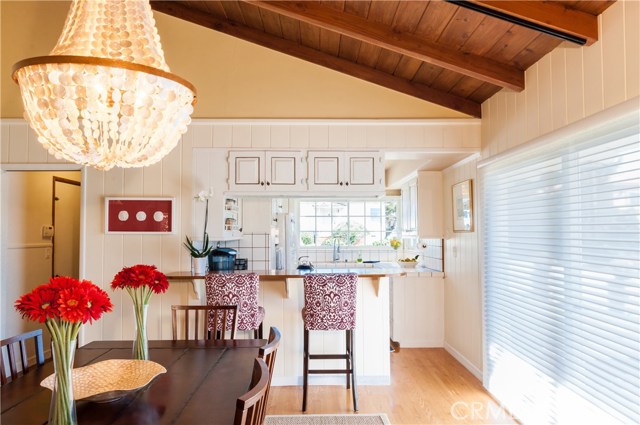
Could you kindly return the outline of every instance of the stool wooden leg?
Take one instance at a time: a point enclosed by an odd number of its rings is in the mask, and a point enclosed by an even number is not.
[[[308,386],[309,354],[309,332],[306,328],[304,331],[304,348],[303,369],[304,367],[303,374],[303,400],[302,411],[306,413],[307,407],[307,396]]]
[[[349,334],[350,343],[349,341],[350,353],[350,358],[352,374],[351,373],[352,383],[352,393],[353,397],[354,411],[358,412],[358,400],[356,384],[356,374],[354,348],[354,344],[353,331],[350,329]]]

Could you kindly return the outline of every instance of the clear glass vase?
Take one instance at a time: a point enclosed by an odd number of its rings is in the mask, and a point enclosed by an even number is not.
[[[73,425],[77,424],[76,408],[73,394],[72,375],[76,344],[76,340],[70,341],[59,341],[54,338],[52,340],[52,354],[55,374],[54,385],[51,399],[48,424],[51,425]]]
[[[147,333],[147,322],[148,304],[137,304],[134,302],[133,306],[136,326],[134,342],[133,343],[133,359],[138,360],[149,360]]]

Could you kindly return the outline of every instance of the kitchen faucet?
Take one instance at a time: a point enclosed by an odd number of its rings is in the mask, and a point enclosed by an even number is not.
[[[334,238],[333,251],[333,261],[336,262],[340,261],[340,247],[338,238]]]

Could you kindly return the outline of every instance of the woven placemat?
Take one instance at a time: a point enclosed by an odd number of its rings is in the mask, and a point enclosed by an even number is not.
[[[266,416],[265,421],[265,425],[391,425],[391,424],[386,414],[383,413],[379,414],[360,414],[338,415],[276,415]]]

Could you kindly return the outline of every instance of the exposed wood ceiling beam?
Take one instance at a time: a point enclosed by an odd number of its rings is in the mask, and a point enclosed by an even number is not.
[[[368,21],[358,16],[334,10],[320,5],[315,2],[270,1],[252,1],[242,0],[262,8],[365,42],[431,64],[502,87],[520,91],[524,89],[524,72],[516,68],[485,58],[476,55],[445,49],[438,45],[411,34],[395,32],[388,26]]]
[[[559,2],[551,1],[523,1],[467,0],[463,1],[455,0],[447,0],[452,3],[483,13],[566,40],[582,45],[590,45],[598,40],[598,26],[597,17],[588,13],[569,8]]]
[[[192,9],[184,5],[179,1],[151,1],[151,6],[155,10],[253,43],[320,65],[375,84],[476,117],[481,117],[481,107],[479,103],[457,96],[431,88],[425,85],[414,83],[372,68],[329,55],[311,48],[303,46],[291,41],[276,37],[231,21],[216,17],[210,14]]]

